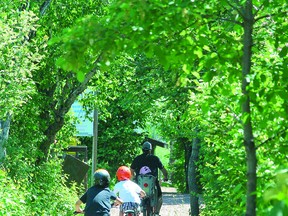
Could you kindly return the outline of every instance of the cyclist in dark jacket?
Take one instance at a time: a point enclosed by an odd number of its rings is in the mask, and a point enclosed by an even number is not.
[[[162,199],[162,192],[159,181],[158,176],[158,170],[159,168],[162,172],[164,176],[164,181],[168,181],[168,173],[166,169],[163,165],[160,159],[156,156],[152,154],[151,155],[152,147],[151,143],[146,141],[143,145],[142,148],[142,154],[137,156],[133,161],[130,167],[132,174],[136,173],[136,180],[139,174],[148,174],[148,173],[156,177],[156,184],[158,191],[158,205],[156,211],[159,214],[162,204],[163,200]]]
[[[75,208],[77,213],[84,213],[85,216],[110,216],[111,202],[111,200],[115,201],[117,205],[118,204],[122,204],[122,201],[109,189],[110,177],[109,172],[103,169],[98,169],[94,174],[94,178],[95,182],[94,186],[90,187],[80,198],[75,204]],[[86,203],[84,211],[80,208],[80,207],[82,203]]]

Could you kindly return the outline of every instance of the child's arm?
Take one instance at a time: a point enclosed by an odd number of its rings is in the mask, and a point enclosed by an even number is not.
[[[75,211],[80,213],[84,212],[83,211],[80,207],[83,202],[79,199],[75,204]]]
[[[118,197],[117,197],[114,202],[114,204],[115,206],[123,204],[123,201]]]
[[[140,197],[142,198],[146,196],[146,194],[144,190],[141,190],[140,193]]]

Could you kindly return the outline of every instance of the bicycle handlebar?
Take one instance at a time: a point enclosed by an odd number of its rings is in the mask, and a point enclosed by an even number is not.
[[[84,212],[80,212],[74,211],[73,214],[75,215],[80,214],[84,214]]]

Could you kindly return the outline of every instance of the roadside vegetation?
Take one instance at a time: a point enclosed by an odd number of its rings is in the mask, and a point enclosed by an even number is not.
[[[288,159],[287,155],[288,125],[288,73],[287,2],[283,0],[205,1],[171,1],[155,0],[147,1],[131,0],[127,1],[45,0],[41,1],[3,0],[0,4],[0,215],[61,215],[66,216],[72,214],[75,200],[84,189],[83,185],[67,185],[67,178],[62,171],[64,149],[72,145],[86,145],[88,149],[88,162],[91,166],[92,137],[77,137],[76,124],[77,120],[71,111],[71,105],[77,100],[88,114],[96,110],[99,114],[97,166],[109,170],[114,182],[115,172],[120,165],[129,165],[132,158],[141,152],[141,143],[148,137],[163,141],[169,145],[167,149],[156,149],[156,154],[160,156],[169,169],[171,184],[181,192],[190,194],[191,215],[211,216],[220,215],[272,216],[288,215]],[[199,210],[199,196],[205,200],[205,208]]]

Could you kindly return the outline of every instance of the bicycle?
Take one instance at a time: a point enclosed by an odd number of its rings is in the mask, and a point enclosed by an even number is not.
[[[157,178],[152,175],[144,174],[146,175],[139,175],[137,179],[138,185],[145,191],[146,195],[142,200],[141,206],[142,204],[142,210],[143,216],[154,216],[156,215],[155,211],[158,203],[158,192],[156,184],[156,179]]]
[[[124,212],[124,216],[138,216],[139,215],[138,211],[131,210],[127,210],[125,211]],[[84,212],[78,212],[74,211],[73,213],[74,215],[79,214],[84,214]]]
[[[138,211],[132,210],[127,210],[125,211],[124,212],[124,216],[138,216],[139,215]]]

